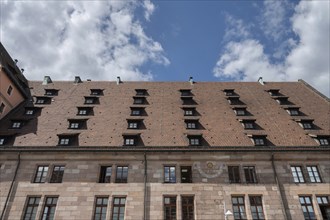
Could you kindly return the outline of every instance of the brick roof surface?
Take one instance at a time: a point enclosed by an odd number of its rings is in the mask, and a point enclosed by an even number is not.
[[[0,123],[0,134],[15,134],[14,146],[58,146],[58,135],[65,134],[78,134],[79,146],[119,146],[123,146],[123,134],[140,134],[140,140],[139,145],[149,147],[167,146],[176,147],[183,147],[188,146],[187,135],[197,134],[202,136],[204,146],[255,146],[248,135],[267,135],[268,145],[273,146],[320,146],[309,134],[320,135],[330,135],[330,108],[329,101],[306,86],[301,82],[267,82],[264,86],[257,82],[197,82],[192,85],[188,82],[123,82],[118,85],[114,82],[98,81],[86,81],[76,84],[70,81],[55,81],[47,85],[42,85],[42,81],[30,81],[29,84],[34,101],[29,100],[4,118]],[[291,106],[299,107],[303,115],[297,116],[290,116],[284,108],[289,105],[280,105],[266,90],[276,89],[291,102]],[[197,116],[184,116],[182,107],[189,107],[182,104],[181,95],[181,89],[191,89],[192,96],[196,103]],[[233,89],[243,103],[238,106],[244,106],[251,115],[245,116],[237,116],[233,110],[234,105],[229,104],[224,89]],[[59,89],[58,95],[53,97],[50,104],[43,105],[35,104],[35,97],[45,96],[45,89]],[[92,89],[103,89],[103,95],[99,96],[99,104],[91,105],[84,104],[84,97],[89,97]],[[146,102],[144,106],[133,104],[137,89],[147,89]],[[69,119],[87,119],[85,129],[69,129]],[[144,128],[140,129],[127,129],[127,119],[143,119]],[[315,130],[304,130],[296,120],[305,118],[314,120]],[[240,119],[254,119],[259,129],[247,130],[241,125]],[[198,119],[201,126],[198,130],[186,129],[185,120],[190,118]],[[33,116],[24,116],[24,108],[28,106],[42,107],[40,114]],[[93,107],[94,115],[88,116],[77,116],[77,107],[85,107],[83,106]],[[131,107],[145,107],[146,116],[131,116]],[[14,130],[10,128],[12,120],[25,120],[22,128]]]

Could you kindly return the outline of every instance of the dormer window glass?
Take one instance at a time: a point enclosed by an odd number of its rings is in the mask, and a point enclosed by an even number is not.
[[[201,144],[201,135],[189,135],[188,137],[190,147],[191,146],[200,146]]]
[[[37,97],[36,100],[36,104],[50,104],[51,99],[48,97]]]
[[[0,146],[11,145],[12,145],[14,141],[13,139],[13,135],[3,135],[5,136],[0,136]]]
[[[59,145],[65,146],[66,145],[70,145],[70,139],[65,137],[63,137],[59,139]]]
[[[314,139],[316,139],[320,146],[329,146],[329,142],[330,136],[318,136]]]
[[[128,122],[128,129],[139,129],[140,127],[141,120],[130,120],[126,121]]]
[[[134,116],[141,116],[142,114],[143,108],[137,108],[131,107],[131,115]]]
[[[26,109],[25,112],[26,115],[33,115],[34,114],[34,110],[32,109]]]
[[[58,90],[54,89],[45,89],[45,95],[48,96],[57,96],[58,94]]]
[[[137,144],[137,137],[139,136],[135,135],[126,135],[122,136],[124,137],[124,146],[136,146]]]
[[[183,108],[184,112],[184,116],[194,116],[195,114],[195,110],[196,112],[195,108]]]
[[[313,129],[314,128],[313,121],[314,120],[301,120],[299,123],[302,128],[305,129]]]
[[[133,103],[136,104],[140,105],[145,104],[146,100],[144,97],[133,97],[134,101]]]
[[[85,97],[85,103],[83,104],[98,104],[98,100],[99,101],[98,97]]]
[[[279,89],[272,89],[268,90],[268,93],[272,96],[280,96]]]
[[[147,90],[145,89],[136,89],[135,92],[136,90],[136,95],[139,96],[143,96],[147,95]]]
[[[4,137],[0,137],[0,146],[1,146],[5,145],[6,141],[6,138]]]
[[[266,140],[266,135],[247,135],[251,137],[255,146],[265,146],[267,145]]]
[[[291,104],[288,99],[288,97],[277,97],[276,100],[280,105],[287,105]]]
[[[78,145],[78,134],[65,134],[61,135],[58,135],[59,139],[58,145],[61,146],[67,146]]]
[[[86,127],[86,120],[80,119],[76,120],[78,119],[70,119],[68,120],[69,122],[69,129],[85,129]]]
[[[242,116],[246,115],[246,110],[243,108],[236,108],[238,109],[234,109],[234,113],[235,112],[237,116]]]
[[[239,105],[244,104],[240,101],[239,96],[236,97],[228,97],[227,99],[230,105]]]
[[[98,96],[103,95],[103,90],[101,89],[91,89],[91,91],[90,95],[93,95]]]
[[[196,105],[197,104],[192,97],[181,97],[182,103],[184,105]]]
[[[191,90],[189,89],[182,89],[181,91],[180,89],[181,95],[182,96],[192,96]]]
[[[242,123],[245,129],[254,129],[255,128],[255,124],[254,121],[243,121]]]
[[[13,121],[11,127],[11,128],[15,129],[19,129],[23,126],[23,122],[21,121]]]
[[[259,138],[261,137],[257,138],[258,137],[254,138],[254,142],[256,146],[264,146],[265,145],[265,141],[264,138]]]
[[[234,89],[226,89],[224,90],[223,90],[226,96],[232,96],[236,95],[234,91]]]
[[[294,116],[299,116],[300,112],[299,114],[299,108],[290,108],[286,110],[289,114],[289,115]]]
[[[189,129],[197,129],[198,127],[198,121],[196,120],[187,120],[185,121],[186,125],[186,128]]]
[[[78,110],[77,115],[83,116],[86,115],[91,115],[93,111],[93,108],[91,107],[78,107]]]

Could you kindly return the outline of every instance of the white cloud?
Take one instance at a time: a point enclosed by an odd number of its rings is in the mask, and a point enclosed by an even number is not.
[[[144,15],[146,20],[149,21],[150,21],[150,17],[153,13],[155,9],[154,3],[153,5],[150,1],[151,0],[144,0],[143,5],[145,9],[145,11]]]
[[[286,27],[285,22],[287,12],[286,10],[289,6],[288,2],[284,0],[282,1],[264,1],[264,5],[263,12],[261,18],[261,28],[263,31],[266,37],[270,38],[273,40],[277,41],[281,39],[286,31]]]
[[[290,44],[291,49],[288,53],[283,62],[276,64],[272,63],[269,56],[274,56],[274,54],[267,55],[264,50],[263,44],[252,38],[237,42],[233,41],[228,43],[215,66],[213,72],[216,77],[221,77],[232,78],[238,80],[253,81],[257,80],[259,76],[263,76],[264,80],[273,81],[282,81],[286,80],[295,81],[299,79],[303,79],[328,96],[330,96],[330,86],[329,53],[330,49],[329,42],[330,25],[329,16],[329,1],[302,1],[296,6],[294,15],[292,18],[292,30],[298,35],[299,42],[289,39],[285,40]]]
[[[293,80],[299,78],[305,79],[317,88],[319,88],[322,92],[330,97],[330,70],[329,66],[330,54],[330,24],[329,11],[330,1],[302,1],[296,8],[296,13],[292,19],[294,32],[299,35],[300,41],[298,45],[290,53],[286,60],[286,64],[288,76],[287,76],[289,80]]]
[[[1,41],[13,57],[19,59],[19,66],[26,70],[25,74],[28,79],[37,79],[41,80],[43,75],[50,75],[54,80],[65,79],[73,79],[74,75],[79,75],[83,78],[90,78],[96,80],[114,80],[119,74],[123,80],[151,80],[153,74],[140,72],[141,67],[148,62],[153,62],[162,65],[166,65],[170,62],[165,56],[162,46],[145,33],[142,26],[135,13],[138,8],[142,9],[148,20],[154,9],[153,5],[149,0],[140,5],[140,1],[131,1],[65,1],[58,2],[48,1],[22,1],[1,2],[2,6]]]
[[[242,21],[244,20],[238,19],[229,14],[225,14],[225,20],[227,24],[227,25],[223,39],[226,41],[234,39],[245,39],[251,36],[250,31],[251,25],[247,25],[247,24]]]
[[[265,55],[263,46],[259,42],[255,40],[246,40],[241,42],[231,42],[227,44],[224,54],[221,56],[214,69],[214,73],[216,77],[222,77],[231,78],[237,80],[255,81],[261,76],[268,80],[282,80],[284,77],[280,66],[270,65],[269,58]]]

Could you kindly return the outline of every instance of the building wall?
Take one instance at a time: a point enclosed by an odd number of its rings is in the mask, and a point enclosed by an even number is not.
[[[125,213],[125,220],[132,220],[143,219],[144,183],[144,153],[85,152],[63,153],[21,153],[21,160],[9,205],[6,214],[6,219],[21,219],[28,196],[42,196],[38,208],[38,214],[37,219],[39,219],[46,196],[60,196],[56,208],[55,219],[92,219],[96,196],[108,196],[107,219],[111,219],[112,207],[112,201],[115,196],[126,196]],[[162,219],[164,214],[163,201],[164,196],[177,196],[177,219],[181,219],[181,197],[187,195],[194,196],[194,207],[195,219],[207,220],[224,219],[223,206],[225,202],[227,209],[232,210],[231,196],[235,195],[244,196],[246,212],[248,219],[252,219],[249,201],[249,196],[254,195],[262,196],[263,209],[266,219],[285,219],[279,188],[275,180],[271,162],[271,153],[206,153],[147,153],[148,181],[146,185],[147,198],[147,219],[155,220]],[[329,173],[330,165],[329,154],[308,152],[302,153],[277,152],[275,156],[275,165],[279,180],[283,187],[286,199],[289,205],[292,219],[303,219],[299,198],[300,194],[312,196],[314,209],[318,219],[322,219],[316,200],[317,195],[330,195]],[[7,193],[15,172],[17,161],[17,153],[5,153],[0,155],[1,172],[0,177],[1,191],[0,208],[2,211]],[[305,174],[306,183],[294,184],[290,168],[291,164],[299,164],[304,167],[308,165],[317,165],[323,181],[322,183],[308,183],[309,176]],[[228,165],[255,165],[258,183],[254,184],[247,184],[241,169],[242,184],[230,184],[228,178]],[[63,183],[49,183],[52,165],[65,165]],[[34,176],[38,165],[50,165],[46,183],[33,183]],[[128,183],[115,183],[115,169],[116,165],[128,165]],[[111,183],[98,183],[101,165],[111,165],[113,169]],[[164,165],[176,165],[176,183],[164,183]],[[188,166],[192,166],[193,176],[193,183],[180,183],[180,166]],[[234,218],[230,215],[229,220]]]
[[[2,69],[0,65],[0,106],[2,102],[5,106],[5,107],[2,113],[0,113],[0,119],[4,117],[6,115],[19,104],[24,100],[24,98],[13,82],[10,79],[7,75]],[[7,91],[10,85],[13,89],[10,95],[7,92]]]

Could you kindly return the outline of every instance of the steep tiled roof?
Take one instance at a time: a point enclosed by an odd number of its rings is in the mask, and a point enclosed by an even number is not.
[[[94,146],[98,147],[113,146],[124,146],[123,135],[138,134],[139,140],[137,145],[149,147],[167,146],[174,147],[188,147],[188,135],[202,135],[202,145],[211,147],[232,146],[255,146],[250,137],[254,135],[265,135],[268,146],[320,146],[313,138],[318,135],[330,135],[330,114],[329,101],[322,97],[300,82],[267,82],[264,86],[257,82],[197,82],[193,84],[186,82],[123,82],[118,85],[114,82],[86,81],[79,83],[57,81],[43,86],[41,81],[31,81],[29,84],[34,100],[30,100],[3,119],[0,124],[0,134],[15,134],[14,146],[57,146],[59,141],[59,135],[78,135],[79,146]],[[58,89],[58,96],[50,96],[49,104],[35,104],[36,98],[45,96],[45,89]],[[183,105],[180,90],[191,90],[191,97],[196,103],[192,105]],[[94,97],[91,93],[91,89],[102,89],[101,93],[96,104],[85,104],[85,97]],[[82,129],[69,129],[69,120],[84,119],[86,123]],[[143,119],[141,129],[128,129],[127,119]],[[145,104],[133,104],[135,97],[141,97],[137,93],[136,89],[146,89]],[[304,129],[299,125],[299,119],[313,119],[313,129],[309,130]],[[224,90],[234,89],[234,97],[242,102],[237,104],[230,104]],[[23,114],[26,106],[42,107],[38,114],[30,116]],[[93,114],[85,116],[77,115],[77,107],[93,107]],[[198,119],[198,129],[186,129],[185,119]],[[242,125],[242,119],[253,119],[256,125],[256,129],[245,129]],[[131,107],[144,107],[145,115],[139,116],[131,116]],[[196,116],[184,116],[183,107],[195,107],[197,112]],[[290,116],[286,110],[288,106],[299,107],[300,116]],[[245,107],[249,115],[236,116],[233,107]],[[23,127],[19,129],[10,128],[13,120],[23,120]],[[277,100],[278,95],[288,97],[289,103],[279,104]],[[279,90],[279,94],[272,97],[268,90]]]

